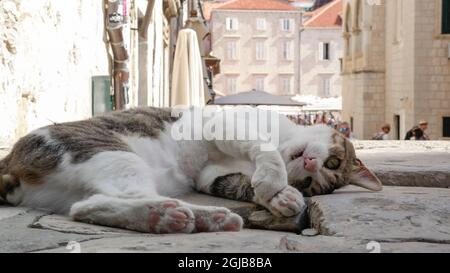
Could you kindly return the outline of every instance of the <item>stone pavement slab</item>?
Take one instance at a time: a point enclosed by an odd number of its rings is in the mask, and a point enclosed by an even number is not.
[[[43,212],[18,208],[12,212],[11,208],[0,207],[0,243],[0,252],[71,252],[66,247],[70,241],[80,242],[81,252],[260,252],[364,252],[369,252],[367,243],[377,241],[380,245],[381,252],[450,252],[450,208],[449,204],[450,190],[423,188],[387,187],[380,193],[372,193],[352,187],[347,187],[332,195],[311,198],[308,202],[310,206],[309,213],[311,224],[319,232],[317,236],[310,230],[307,237],[290,232],[283,232],[246,229],[238,233],[216,233],[157,235],[145,234],[75,222],[66,217],[47,214]],[[215,199],[216,205],[226,204],[229,200]]]
[[[66,216],[55,215],[45,215],[36,219],[33,223],[28,226],[31,228],[35,228],[55,231],[65,233],[70,233],[84,235],[113,235],[134,234],[138,234],[140,233],[127,230],[115,228],[101,226],[88,224],[80,222],[76,222]]]
[[[27,213],[31,209],[20,207],[6,207],[1,206],[0,209],[0,221],[6,219],[14,217],[19,215],[23,215]]]
[[[124,236],[117,238],[112,238],[102,239],[90,242],[81,242],[81,252],[159,252],[180,253],[184,252],[191,253],[242,252],[254,252],[258,253],[271,252],[283,252],[284,250],[280,248],[280,240],[289,233],[269,231],[251,230],[246,230],[236,233],[211,233],[167,235],[154,235]],[[48,250],[42,252],[67,252],[64,247]]]
[[[384,191],[377,193],[367,192],[354,187],[347,187],[331,195],[314,197],[309,200],[309,210],[311,225],[322,235],[383,242],[424,242],[450,245],[450,189],[445,189],[410,187],[384,187]]]
[[[450,253],[450,245],[446,244],[417,242],[374,242],[366,240],[360,240],[341,237],[323,236],[309,237],[290,235],[283,237],[280,243],[280,248],[290,253]]]
[[[31,225],[38,219],[46,215],[47,213],[33,210],[23,210],[25,211],[11,217],[10,208],[0,207],[0,216],[8,215],[8,217],[1,217],[0,224],[0,253],[15,252],[28,252],[47,249],[52,249],[67,245],[71,241],[75,241],[82,242],[88,240],[92,240],[109,236],[107,235],[88,235],[75,233],[69,230],[61,232],[57,232],[53,230],[49,230],[41,228],[32,228]],[[109,235],[110,238],[115,235]]]
[[[378,250],[383,253],[407,253],[411,252],[432,253],[450,253],[450,245],[446,244],[415,242],[380,242],[378,248],[373,248],[372,243],[366,240],[359,240],[340,237],[325,236],[307,237],[290,233],[247,229],[237,233],[210,233],[179,235],[138,235],[90,240],[80,243],[80,252],[85,253],[132,253],[136,252],[157,253],[277,253],[367,253]],[[36,251],[46,253],[70,252],[66,247],[62,246],[58,248]]]

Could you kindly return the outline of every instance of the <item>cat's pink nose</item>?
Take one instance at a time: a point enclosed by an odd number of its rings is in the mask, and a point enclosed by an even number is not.
[[[304,160],[304,169],[310,172],[316,172],[317,170],[317,161],[315,159],[307,157],[305,157]]]

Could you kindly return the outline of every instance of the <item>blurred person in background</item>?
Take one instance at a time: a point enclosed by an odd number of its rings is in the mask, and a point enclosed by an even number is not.
[[[351,130],[350,124],[347,122],[343,122],[338,125],[337,130],[342,134],[348,139],[350,140],[354,140],[356,139],[354,135]]]
[[[373,136],[372,140],[390,140],[390,136],[389,135],[391,128],[390,124],[386,124],[382,126],[381,131],[377,133]]]
[[[410,130],[407,133],[405,137],[405,140],[414,140],[421,141],[419,140],[425,141],[430,140],[429,136],[424,132],[428,129],[428,122],[423,120],[419,122],[419,126],[415,126]]]

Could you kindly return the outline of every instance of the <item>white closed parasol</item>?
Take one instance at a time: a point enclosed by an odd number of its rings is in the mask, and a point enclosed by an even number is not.
[[[191,29],[184,29],[179,32],[176,48],[172,79],[172,90],[171,105],[195,106],[200,107],[205,106],[205,102],[203,76],[202,60],[198,43],[197,35],[195,31]]]

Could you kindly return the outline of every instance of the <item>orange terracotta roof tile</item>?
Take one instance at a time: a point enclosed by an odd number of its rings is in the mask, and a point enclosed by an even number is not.
[[[278,0],[233,0],[221,5],[216,9],[225,10],[276,10],[289,11],[293,11],[298,10],[286,1]]]
[[[228,2],[203,2],[202,8],[205,19],[205,20],[209,21],[211,18],[211,14],[212,10],[217,8],[222,5],[226,4]]]
[[[335,0],[325,5],[318,9],[307,14],[311,17],[304,23],[304,27],[337,27],[342,26],[342,17],[341,17],[343,6],[342,0]]]

